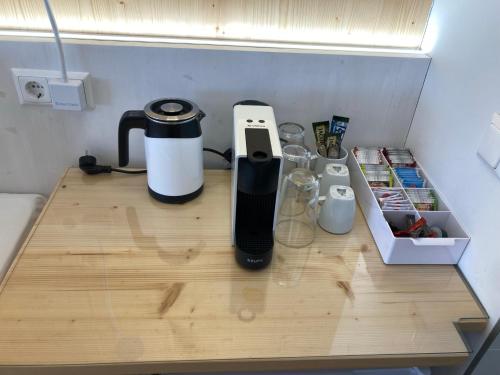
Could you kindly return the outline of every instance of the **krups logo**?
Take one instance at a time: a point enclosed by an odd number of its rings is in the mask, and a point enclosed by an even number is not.
[[[247,262],[250,263],[262,263],[263,261],[263,259],[257,259],[247,258]]]

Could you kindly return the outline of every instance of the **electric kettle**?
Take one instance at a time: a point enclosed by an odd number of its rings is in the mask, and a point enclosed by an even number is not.
[[[133,110],[125,112],[120,119],[118,136],[119,156],[119,164],[121,168],[129,163],[129,131],[136,128],[144,130],[144,137],[147,172],[148,189],[151,196],[162,202],[169,203],[184,203],[197,197],[203,191],[203,146],[200,122],[205,115],[196,104],[188,100],[164,98],[152,101],[145,106],[144,110]]]

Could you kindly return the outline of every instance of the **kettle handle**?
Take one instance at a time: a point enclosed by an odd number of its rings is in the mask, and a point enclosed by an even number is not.
[[[129,130],[137,128],[146,130],[147,124],[147,119],[144,110],[132,110],[130,111],[126,111],[122,116],[119,123],[118,138],[119,166],[123,167],[129,164]]]

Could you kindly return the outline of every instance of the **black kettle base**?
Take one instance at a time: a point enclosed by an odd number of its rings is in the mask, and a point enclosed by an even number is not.
[[[203,184],[200,188],[193,192],[185,195],[177,196],[173,196],[163,195],[158,193],[153,190],[148,186],[148,190],[151,196],[157,200],[163,203],[174,204],[182,204],[192,200],[199,196],[202,192],[204,187]]]

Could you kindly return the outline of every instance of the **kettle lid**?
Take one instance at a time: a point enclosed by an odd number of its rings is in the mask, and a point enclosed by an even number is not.
[[[157,122],[171,122],[176,123],[188,121],[197,117],[202,113],[196,104],[188,100],[176,98],[164,98],[162,99],[158,99],[150,102],[145,106],[144,111],[147,117]]]

